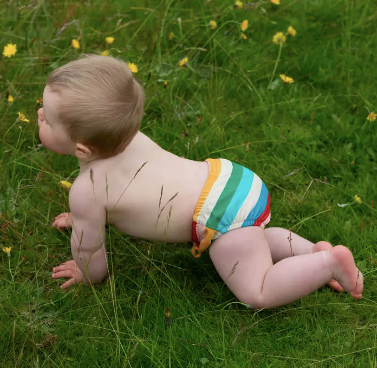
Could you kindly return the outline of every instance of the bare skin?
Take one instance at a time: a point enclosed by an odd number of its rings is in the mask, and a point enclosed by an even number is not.
[[[353,257],[349,249],[343,246],[337,246],[328,250],[294,256],[285,258],[273,265],[271,250],[268,243],[265,230],[257,227],[245,227],[228,232],[215,240],[209,249],[210,256],[219,274],[230,289],[240,301],[257,309],[277,307],[292,302],[309,294],[333,279],[337,280],[342,287],[356,299],[362,298],[363,282],[362,276],[355,266]]]
[[[60,229],[72,226],[71,248],[74,259],[53,269],[53,278],[69,278],[61,287],[66,288],[79,282],[96,283],[104,279],[108,271],[107,262],[105,224],[108,223],[127,234],[152,240],[170,242],[192,242],[192,218],[199,197],[208,175],[208,163],[188,160],[167,152],[142,133],[138,132],[126,149],[118,155],[107,159],[100,159],[93,149],[79,142],[72,142],[64,131],[57,114],[59,98],[46,87],[44,94],[44,108],[38,111],[41,140],[47,148],[57,153],[77,156],[79,160],[80,172],[71,189],[69,199],[71,212],[58,215],[52,225]],[[333,247],[328,243],[311,243],[295,234],[290,244],[286,242],[288,230],[273,228],[264,230],[256,226],[229,231],[214,241],[210,248],[210,255],[217,270],[237,298],[257,308],[272,307],[290,302],[306,295],[327,283],[335,290],[345,289],[355,298],[360,298],[362,291],[362,277],[356,267],[351,253],[344,247]],[[237,260],[240,263],[231,278],[227,278]],[[352,286],[357,278],[357,286]],[[292,244],[295,250],[292,255]]]

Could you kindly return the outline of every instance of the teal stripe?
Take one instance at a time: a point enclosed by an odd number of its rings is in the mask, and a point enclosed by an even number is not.
[[[265,184],[262,181],[262,185],[259,197],[257,203],[244,221],[241,227],[243,227],[252,226],[256,220],[260,217],[265,210],[267,206],[268,198],[268,190]]]
[[[227,208],[225,213],[219,224],[217,230],[223,234],[227,232],[230,225],[232,224],[245,201],[251,189],[253,183],[254,177],[254,173],[250,170],[244,167],[243,168],[243,175],[238,187],[230,203]]]
[[[232,171],[230,176],[215,206],[212,211],[210,216],[205,225],[207,227],[215,230],[218,228],[219,224],[225,213],[227,208],[233,197],[238,187],[243,175],[243,166],[237,164],[232,162]]]

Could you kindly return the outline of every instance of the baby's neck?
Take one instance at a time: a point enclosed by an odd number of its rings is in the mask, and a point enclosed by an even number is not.
[[[96,157],[85,160],[79,159],[80,169],[83,169],[89,165],[90,163],[95,162],[110,160],[117,160],[119,159],[123,161],[133,160],[137,157],[144,157],[145,153],[153,150],[157,155],[160,152],[166,152],[148,137],[142,133],[138,132],[133,139],[129,145],[121,152],[117,155],[106,159],[94,158]]]

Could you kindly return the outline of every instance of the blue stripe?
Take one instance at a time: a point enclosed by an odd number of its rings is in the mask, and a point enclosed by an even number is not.
[[[249,193],[254,179],[254,173],[250,170],[244,167],[243,167],[242,173],[242,177],[240,182],[223,216],[218,225],[217,230],[224,234],[226,233],[229,227],[232,223]]]
[[[248,216],[244,221],[241,227],[251,226],[254,224],[255,220],[257,220],[264,211],[266,209],[268,198],[268,191],[266,186],[262,181],[262,185],[260,195],[256,204]]]

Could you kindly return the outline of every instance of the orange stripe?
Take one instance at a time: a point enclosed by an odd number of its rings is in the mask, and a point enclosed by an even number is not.
[[[210,169],[209,174],[198,201],[196,207],[193,218],[193,221],[197,222],[197,217],[199,214],[202,208],[206,198],[220,174],[221,170],[221,163],[220,159],[207,159],[206,161],[210,164]]]
[[[216,230],[208,228],[205,228],[205,232],[206,236],[199,245],[199,249],[200,253],[203,253],[211,244],[213,238],[215,234]]]
[[[215,234],[215,230],[209,228],[205,228],[205,232],[206,236],[205,239],[203,239],[199,245],[196,243],[193,244],[192,250],[192,254],[195,258],[199,258],[204,251],[210,246],[213,238]]]

